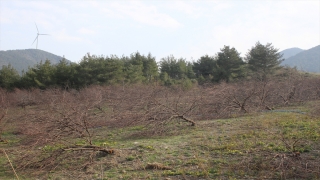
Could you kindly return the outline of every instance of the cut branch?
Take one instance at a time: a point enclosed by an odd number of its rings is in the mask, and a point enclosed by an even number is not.
[[[169,118],[170,119],[178,118],[190,123],[191,123],[191,126],[195,126],[196,123],[192,120],[188,118],[184,117],[186,116],[180,115],[174,115]]]
[[[109,154],[114,154],[115,151],[112,149],[108,149],[97,146],[92,145],[89,145],[85,146],[72,146],[62,149],[65,151],[78,151],[85,150],[94,151],[98,151],[103,152]]]

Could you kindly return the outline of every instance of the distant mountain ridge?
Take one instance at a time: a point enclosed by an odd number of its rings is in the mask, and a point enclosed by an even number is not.
[[[63,57],[41,50],[37,49],[26,49],[24,50],[14,50],[0,51],[0,70],[4,64],[5,65],[12,64],[10,65],[14,68],[20,73],[24,70],[25,71],[29,68],[27,67],[32,67],[38,63],[43,62],[48,59],[52,64],[56,64],[60,62],[63,58]]]
[[[295,67],[299,70],[306,71],[304,72],[309,72],[320,73],[320,45],[319,45],[307,50],[302,50],[298,48],[292,48],[281,51],[280,53],[283,53],[283,57],[286,59],[280,64],[283,65],[287,65],[290,67]]]
[[[291,48],[281,51],[281,54],[283,54],[283,58],[286,59],[290,58],[290,57],[294,56],[299,53],[305,50],[295,47],[293,48]]]

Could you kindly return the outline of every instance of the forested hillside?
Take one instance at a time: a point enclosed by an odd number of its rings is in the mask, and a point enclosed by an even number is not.
[[[28,49],[24,50],[16,50],[0,51],[0,69],[3,65],[7,65],[9,64],[20,73],[21,73],[23,69],[25,71],[29,68],[27,67],[32,67],[39,63],[48,59],[52,64],[56,64],[63,58],[61,57],[53,54],[42,50],[36,49]]]
[[[317,46],[312,48],[304,51],[302,51],[299,53],[286,59],[282,63],[282,65],[287,65],[291,67],[295,67],[300,70],[307,72],[315,72],[319,73],[320,71],[320,45]]]

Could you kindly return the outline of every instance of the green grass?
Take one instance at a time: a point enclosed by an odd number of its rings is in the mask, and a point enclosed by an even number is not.
[[[282,179],[306,178],[311,179],[320,178],[320,159],[320,118],[292,112],[275,112],[271,113],[263,113],[228,119],[201,121],[194,127],[186,126],[182,129],[177,131],[175,135],[154,137],[130,137],[130,135],[146,130],[140,126],[125,128],[110,129],[104,127],[96,130],[93,144],[98,146],[116,149],[115,155],[97,156],[89,170],[76,170],[66,173],[62,167],[69,167],[71,163],[65,164],[60,164],[61,167],[52,172],[39,175],[32,175],[25,171],[17,172],[23,177],[32,179],[39,177],[46,179],[68,179],[68,174],[78,175],[85,179],[163,179],[167,178],[174,179],[261,179],[265,178]],[[12,179],[13,175],[2,153],[0,159],[0,179]],[[145,169],[148,163],[158,162],[172,169],[168,170]],[[43,151],[50,152],[62,146],[58,144],[43,147]],[[15,143],[11,145],[0,144],[0,148],[6,148],[13,151],[19,145]],[[14,134],[4,134],[11,139],[15,139]],[[291,154],[295,152],[300,152],[300,157],[295,157]],[[82,140],[74,140],[79,144],[84,144]],[[310,165],[309,170],[305,169],[306,164]],[[81,160],[74,160],[75,163]]]

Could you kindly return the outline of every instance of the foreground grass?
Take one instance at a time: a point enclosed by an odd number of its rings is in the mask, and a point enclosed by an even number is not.
[[[17,172],[22,179],[32,179],[36,178],[47,179],[163,179],[283,179],[320,179],[320,118],[310,116],[293,112],[270,112],[241,117],[227,119],[204,121],[198,122],[197,126],[191,127],[184,124],[171,124],[180,127],[166,136],[156,137],[142,137],[133,135],[146,129],[140,126],[127,128],[109,129],[105,127],[96,129],[94,144],[115,149],[115,154],[110,155],[93,154],[94,163],[86,168],[76,171],[64,171],[64,167],[70,166],[70,162],[62,162],[59,167],[50,172],[33,173],[36,169]],[[8,149],[10,157],[14,159],[18,157],[15,153],[10,154],[18,148],[20,138],[7,132],[4,136],[10,143],[0,145],[0,147]],[[8,168],[8,163],[3,154],[0,154],[0,179],[14,179],[13,171]],[[49,152],[59,146],[57,145],[41,147],[43,151]],[[81,156],[73,162],[81,164]],[[79,144],[83,143],[78,139]]]

